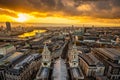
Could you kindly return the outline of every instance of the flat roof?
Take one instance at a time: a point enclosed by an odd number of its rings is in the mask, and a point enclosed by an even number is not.
[[[29,63],[33,60],[39,56],[39,54],[32,54],[28,56],[20,62],[13,67],[13,69],[19,69],[25,66],[22,66],[27,63]]]
[[[96,58],[92,53],[88,53],[87,55],[89,55],[92,59],[93,60],[94,60],[96,66],[100,66],[104,67],[103,63]]]
[[[96,80],[108,80],[107,76],[98,76],[97,75]]]
[[[13,46],[13,45],[9,43],[5,43],[1,45],[0,44],[0,48],[4,47],[8,48],[7,47]]]
[[[81,55],[81,57],[88,65],[95,66],[95,61],[88,55]]]
[[[20,74],[20,73],[23,69],[24,68],[29,65],[32,61],[41,56],[38,54],[29,54],[31,55],[27,55],[21,58],[15,65],[10,68],[9,68],[8,72],[10,72],[14,74]]]
[[[109,61],[108,60],[104,60],[107,62],[111,65],[116,68],[120,68],[120,65]]]
[[[36,38],[33,40],[31,41],[36,42],[37,42],[41,40],[43,37],[39,37],[41,38]]]
[[[7,63],[11,63],[15,61],[19,58],[24,55],[23,53],[19,52],[15,52],[12,54],[10,54],[6,56],[0,60],[0,66],[5,66],[10,65]]]
[[[0,46],[6,44],[6,42],[0,42]]]
[[[120,60],[120,51],[114,48],[92,48],[102,53],[106,56],[114,60]]]
[[[24,54],[20,52],[16,52],[4,60],[5,61],[12,62],[17,59],[23,55]]]

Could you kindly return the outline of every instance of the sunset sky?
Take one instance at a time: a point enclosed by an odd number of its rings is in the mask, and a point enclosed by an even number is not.
[[[0,0],[0,22],[4,22],[8,21],[13,22],[32,23],[59,23],[70,24],[84,24],[88,23],[93,24],[103,24],[116,25],[120,25],[120,0]]]

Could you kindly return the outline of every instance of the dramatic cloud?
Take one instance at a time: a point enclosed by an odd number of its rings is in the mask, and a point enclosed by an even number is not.
[[[19,12],[30,13],[36,12],[36,13],[32,15],[39,16],[55,16],[56,14],[60,16],[71,16],[69,17],[74,16],[86,16],[98,18],[115,19],[120,19],[120,0],[0,0],[0,8],[7,9]],[[15,14],[8,11],[8,12],[5,11],[6,14],[10,15],[15,16]],[[2,12],[0,9],[0,14],[3,14],[4,13],[3,9]],[[40,13],[45,13],[45,15],[39,14]]]
[[[17,16],[16,12],[12,11],[12,10],[0,8],[0,14],[1,14],[5,15],[3,14],[7,15],[17,17]]]

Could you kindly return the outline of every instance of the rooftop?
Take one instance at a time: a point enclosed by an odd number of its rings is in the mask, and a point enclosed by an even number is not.
[[[90,56],[92,60],[94,60],[96,66],[104,66],[103,63],[101,63],[92,53],[88,53],[90,54],[86,54]]]
[[[29,63],[33,60],[39,56],[39,54],[32,54],[28,56],[24,59],[22,59],[24,60],[14,66],[13,69],[18,69],[22,68],[24,64]]]
[[[3,59],[0,61],[0,66],[4,66],[9,65],[5,63],[12,63],[19,58],[24,55],[24,54],[20,52],[16,52],[12,54],[8,56],[7,56]]]
[[[36,53],[37,54],[33,54],[27,55],[25,57],[24,56],[22,60],[18,61],[18,63],[17,63],[13,66],[11,68],[10,67],[8,71],[15,74],[19,74],[20,72],[21,71],[33,61],[38,58],[40,57],[40,55]]]
[[[98,76],[97,75],[96,80],[108,80],[106,76]]]
[[[14,61],[23,55],[23,53],[19,52],[15,52],[14,54],[10,56],[6,59],[3,61],[7,61],[12,62]]]
[[[114,48],[93,48],[96,50],[102,53],[106,56],[112,59],[113,60],[120,60],[120,51]]]
[[[0,48],[4,47],[7,48],[13,46],[13,45],[9,43],[5,43],[1,45],[0,44]]]
[[[81,55],[81,57],[87,64],[91,66],[95,66],[95,61],[88,55]]]

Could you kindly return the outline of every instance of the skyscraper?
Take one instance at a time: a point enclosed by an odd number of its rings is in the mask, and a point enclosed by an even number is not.
[[[11,26],[10,22],[6,22],[6,29],[7,31],[11,31]]]

